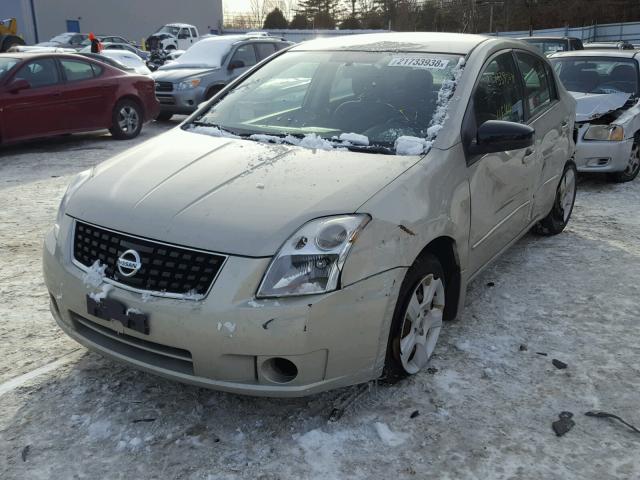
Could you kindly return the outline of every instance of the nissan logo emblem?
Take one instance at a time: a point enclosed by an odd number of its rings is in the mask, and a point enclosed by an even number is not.
[[[140,256],[137,251],[133,250],[126,250],[117,260],[117,267],[119,272],[125,277],[130,277],[136,274],[142,267],[141,260]]]

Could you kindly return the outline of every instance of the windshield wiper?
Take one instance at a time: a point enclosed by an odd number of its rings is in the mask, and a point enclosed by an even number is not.
[[[225,127],[223,127],[217,124],[214,124],[206,122],[196,120],[191,122],[191,125],[199,126],[204,127],[208,127],[215,128],[223,132],[239,137],[243,136]]]
[[[336,147],[343,147],[348,149],[349,151],[365,153],[371,153],[378,154],[393,155],[394,153],[392,148],[379,145],[366,146],[356,145],[350,145],[348,146],[344,145],[336,144]]]

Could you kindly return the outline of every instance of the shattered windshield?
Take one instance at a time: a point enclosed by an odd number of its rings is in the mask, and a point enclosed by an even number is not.
[[[180,28],[176,26],[172,26],[166,25],[156,31],[155,33],[166,33],[177,37],[179,32]]]
[[[638,96],[638,66],[635,60],[631,59],[610,57],[582,57],[567,57],[551,59],[551,62],[567,90],[575,92],[604,94],[615,93],[628,93]]]
[[[190,127],[215,128],[228,134],[277,143],[307,144],[313,148],[345,145],[372,148],[379,147],[398,148],[397,140],[401,138],[403,147],[407,145],[407,139],[412,139],[414,148],[421,142],[426,151],[427,143],[432,141],[444,122],[447,106],[464,62],[460,55],[389,52],[288,52],[275,59],[253,74],[192,123]],[[200,132],[213,134],[214,130]]]

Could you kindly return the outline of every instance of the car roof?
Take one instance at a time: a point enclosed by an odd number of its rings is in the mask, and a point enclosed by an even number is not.
[[[608,57],[631,58],[635,58],[640,52],[633,50],[604,49],[587,49],[585,50],[580,50],[564,52],[559,52],[552,55],[548,58],[578,57]]]
[[[522,41],[533,40],[539,40],[543,41],[552,40],[580,40],[580,39],[576,37],[560,36],[527,36],[525,37],[517,37],[518,40],[524,40]]]
[[[504,37],[491,37],[479,35],[432,32],[424,33],[418,32],[384,33],[342,36],[330,38],[321,38],[300,43],[292,48],[293,51],[317,50],[368,51],[386,51],[393,50],[417,52],[431,52],[461,54],[467,54],[482,42],[493,40],[509,40]]]

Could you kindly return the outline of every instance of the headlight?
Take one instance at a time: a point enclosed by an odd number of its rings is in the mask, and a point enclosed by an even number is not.
[[[588,129],[584,136],[584,140],[611,141],[624,141],[624,131],[623,127],[615,125],[591,125]]]
[[[57,239],[59,230],[63,220],[68,202],[73,193],[79,189],[82,184],[92,177],[93,173],[93,168],[81,172],[75,176],[67,188],[67,189],[61,200],[57,214],[56,222],[54,226],[54,234]]]
[[[201,79],[197,78],[193,78],[195,79],[190,79],[185,81],[179,82],[176,87],[176,90],[186,90],[198,87],[201,83]]]
[[[341,270],[351,247],[360,232],[370,220],[370,215],[363,214],[327,217],[313,220],[303,226],[287,240],[273,259],[257,292],[257,297],[278,297],[317,294],[337,290]]]

